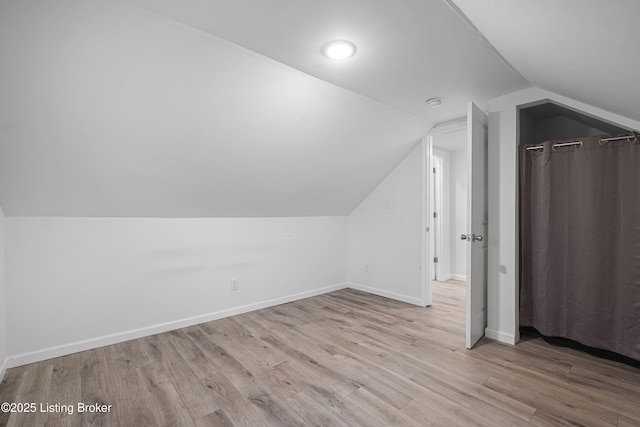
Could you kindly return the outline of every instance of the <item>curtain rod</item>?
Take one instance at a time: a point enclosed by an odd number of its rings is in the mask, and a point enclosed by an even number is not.
[[[617,137],[606,138],[600,139],[600,143],[605,143],[611,141],[623,140],[625,139],[629,141],[629,142],[633,142],[637,140],[637,135],[635,134],[625,136]]]
[[[606,138],[600,139],[600,144],[606,143],[611,141],[626,140],[630,142],[635,142],[638,137],[636,134],[631,134],[625,136]],[[577,145],[582,145],[582,141],[575,141],[571,142],[551,145],[553,149],[561,147]],[[534,150],[541,150],[545,147],[542,145],[525,148],[527,151]]]
[[[578,145],[582,145],[582,141],[574,141],[572,142],[555,144],[551,146],[553,149],[561,147]],[[532,150],[541,150],[545,147],[542,145],[538,145],[540,146],[527,147],[526,149],[527,151]]]

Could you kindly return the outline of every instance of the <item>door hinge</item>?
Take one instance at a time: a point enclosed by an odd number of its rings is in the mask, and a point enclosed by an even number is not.
[[[433,171],[434,175],[436,173],[436,169],[434,166]]]
[[[434,212],[433,214],[433,218],[438,218],[438,216],[437,212]]]
[[[438,263],[438,257],[434,257],[434,263]]]

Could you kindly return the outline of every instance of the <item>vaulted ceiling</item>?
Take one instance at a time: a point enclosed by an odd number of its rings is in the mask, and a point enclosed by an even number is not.
[[[502,0],[492,0],[488,2],[473,0],[453,0],[489,41],[524,77],[534,85],[568,97],[640,121],[640,82],[638,78],[638,68],[640,64],[640,47],[637,22],[640,18],[640,0],[530,0],[524,1]]]
[[[494,0],[488,12],[468,0],[351,0],[347,1],[255,0],[4,0],[0,5],[0,204],[7,215],[190,217],[346,215],[380,182],[433,125],[464,116],[466,102],[472,100],[482,105],[490,98],[535,85],[638,119],[638,97],[624,92],[636,86],[632,73],[616,68],[613,74],[598,70],[576,77],[575,65],[599,58],[610,60],[627,51],[627,61],[636,61],[626,19],[638,10],[636,1],[586,2],[598,12],[605,4],[628,14],[614,31],[593,30],[596,22],[583,20],[577,28],[585,41],[594,42],[592,34],[601,36],[594,51],[575,44],[575,28],[537,29],[545,14],[566,19],[572,3],[582,20],[581,0],[545,1],[514,2]],[[321,45],[332,39],[349,39],[359,47],[356,56],[342,62],[329,61],[320,54]],[[441,109],[429,109],[424,101],[432,96],[445,98]],[[533,41],[517,32],[521,28],[532,32]],[[561,72],[554,78],[551,63]],[[605,18],[607,30],[614,22]]]
[[[280,0],[259,1],[253,0],[131,0],[136,3],[208,33],[225,39],[311,75],[408,113],[436,122],[441,122],[462,117],[469,99],[483,104],[489,98],[528,86],[527,82],[503,63],[491,46],[444,0],[324,0],[320,1]],[[320,54],[321,47],[329,40],[351,40],[358,46],[357,55],[347,61],[339,62],[328,60]],[[445,97],[445,106],[432,111],[424,102],[431,97]]]

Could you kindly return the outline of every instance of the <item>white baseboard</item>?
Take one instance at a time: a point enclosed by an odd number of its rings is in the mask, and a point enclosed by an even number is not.
[[[265,301],[250,304],[207,314],[132,330],[62,345],[8,357],[2,365],[2,376],[6,369],[37,362],[118,343],[203,323],[278,305],[347,288],[349,284],[344,283],[335,285]]]
[[[401,294],[367,286],[361,284],[349,282],[346,287],[369,293],[400,301],[419,306],[424,307],[424,305],[421,300],[421,299],[408,296]]]
[[[489,338],[497,340],[508,344],[515,345],[517,341],[515,336],[513,335],[487,328],[485,330],[485,336]]]
[[[10,358],[8,357],[6,357],[0,366],[0,383],[3,380],[7,370],[9,367],[9,362]]]
[[[466,276],[464,275],[448,274],[446,274],[439,279],[436,280],[442,282],[450,280],[466,281]]]

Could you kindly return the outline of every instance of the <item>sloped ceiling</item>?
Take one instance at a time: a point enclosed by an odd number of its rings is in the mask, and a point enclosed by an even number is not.
[[[197,217],[347,215],[392,169],[435,123],[462,116],[467,99],[482,103],[491,97],[530,85],[500,61],[497,55],[453,10],[440,0],[301,2],[297,0],[180,1],[68,0],[13,0],[0,2],[0,203],[6,215]],[[360,48],[351,62],[332,63],[319,56],[320,44],[337,37],[352,38]],[[430,96],[444,96],[446,104],[439,110],[427,110],[423,101]]]
[[[465,150],[467,147],[467,129],[462,129],[456,131],[439,134],[433,138],[433,146],[439,148],[449,151],[454,151]]]
[[[640,1],[636,0],[492,0],[488,2],[473,0],[453,0],[489,41],[515,68],[535,86],[581,101],[635,120],[640,120],[640,84],[638,78],[638,68],[640,64],[640,50],[638,30],[638,21],[640,17]]]
[[[401,110],[438,123],[462,117],[469,100],[483,104],[487,99],[530,86],[527,82],[503,63],[492,47],[443,0],[324,0],[320,1],[280,0],[261,1],[257,0],[130,0],[150,9],[259,53],[312,75]],[[326,41],[349,39],[359,47],[356,55],[348,61],[338,62],[325,59],[319,52]],[[437,110],[431,109],[424,103],[430,97],[443,97],[446,103]]]

